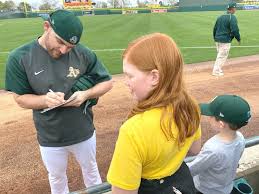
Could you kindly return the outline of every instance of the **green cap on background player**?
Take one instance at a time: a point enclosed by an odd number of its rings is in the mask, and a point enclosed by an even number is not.
[[[83,26],[79,18],[72,12],[65,10],[57,10],[53,12],[48,16],[49,17],[43,16],[43,19],[49,21],[50,24],[53,29],[57,35],[65,41],[71,44],[76,45],[80,40],[82,34],[83,28]]]
[[[234,8],[236,8],[237,4],[235,2],[231,2],[227,5],[227,9]]]
[[[250,111],[250,107],[247,101],[240,97],[235,95],[222,95],[214,98],[211,102],[206,104],[204,103],[200,104],[201,114],[204,115],[209,116],[213,116],[219,119],[220,120],[236,125],[237,127],[241,127],[246,125],[250,119],[251,117]]]

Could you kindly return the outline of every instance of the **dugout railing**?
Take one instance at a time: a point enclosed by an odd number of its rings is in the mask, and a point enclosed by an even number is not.
[[[80,190],[78,191],[72,192],[69,194],[102,194],[111,191],[111,185],[108,183],[106,182],[99,185],[91,187],[87,189]],[[245,146],[246,148],[254,146],[259,144],[259,136],[253,136],[255,137],[247,138],[246,140],[246,144]],[[187,157],[185,160],[185,162],[189,162],[195,159],[195,156],[191,157]]]

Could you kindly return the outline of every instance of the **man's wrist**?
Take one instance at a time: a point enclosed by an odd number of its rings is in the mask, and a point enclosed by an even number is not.
[[[91,93],[91,89],[91,88],[84,91],[82,91],[83,93],[84,101],[88,100],[89,98],[90,100]]]
[[[43,95],[40,96],[42,102],[42,106],[46,108],[49,107],[47,101],[47,94]]]

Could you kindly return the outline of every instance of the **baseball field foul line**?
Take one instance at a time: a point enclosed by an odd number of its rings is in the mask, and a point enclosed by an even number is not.
[[[196,47],[181,47],[179,48],[186,49],[214,49],[217,47],[213,46],[198,46]],[[93,49],[93,51],[98,52],[109,52],[118,51],[122,51],[125,49],[121,49],[119,48],[117,49]],[[259,48],[259,45],[251,45],[249,46],[231,46],[231,48]],[[0,54],[7,54],[10,52],[8,51],[2,51],[4,52],[0,52]]]

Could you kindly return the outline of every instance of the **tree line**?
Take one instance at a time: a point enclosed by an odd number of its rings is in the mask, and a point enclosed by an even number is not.
[[[0,0],[0,12],[7,11],[21,11],[23,12],[28,11],[32,11],[33,7],[28,3],[24,2],[20,2],[17,6],[14,1],[10,0],[3,2]],[[107,1],[98,1],[95,7],[103,8],[107,8],[109,4],[112,8],[120,8],[127,7],[129,6],[131,1],[129,0],[109,0]],[[40,5],[36,9],[43,10],[49,10],[54,9],[59,6],[60,6],[60,1],[58,0],[42,0],[40,1],[42,2],[38,1]],[[150,1],[146,0],[137,0],[137,7],[146,7],[146,4]],[[167,0],[167,2],[166,6],[171,6],[180,4],[179,3],[179,1],[173,0]],[[161,6],[165,6],[161,0],[156,0]],[[232,0],[235,2],[239,3],[245,1],[243,0]]]
[[[11,11],[21,11],[23,12],[28,11],[32,11],[33,8],[29,3],[25,2],[20,2],[17,6],[14,1],[10,0],[8,0],[4,2],[0,1],[0,12]],[[41,0],[41,2],[38,8],[36,9],[43,10],[49,10],[53,9],[58,6],[59,2],[59,0]]]

